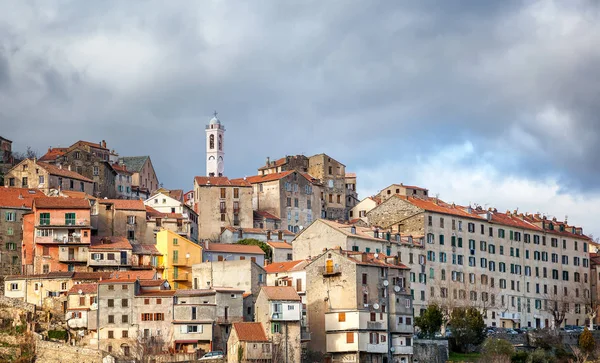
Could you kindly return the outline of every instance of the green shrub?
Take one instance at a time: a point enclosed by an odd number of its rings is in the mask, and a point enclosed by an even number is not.
[[[553,363],[556,361],[554,355],[550,352],[545,351],[542,349],[536,349],[535,351],[530,354],[527,360],[527,363]]]
[[[15,329],[16,333],[22,334],[23,333],[26,331],[26,325],[16,325]]]
[[[526,351],[518,351],[514,353],[511,359],[511,362],[514,363],[526,363],[529,355]]]
[[[68,336],[68,335],[67,331],[61,330],[49,330],[48,333],[48,337],[49,339],[60,340],[66,341]]]

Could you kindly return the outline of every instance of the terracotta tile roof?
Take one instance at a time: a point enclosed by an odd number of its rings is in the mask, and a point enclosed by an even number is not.
[[[347,172],[346,174],[345,172],[345,177],[348,178],[356,178],[356,173],[351,172]]]
[[[37,160],[40,161],[44,162],[49,161],[53,161],[57,159],[58,157],[63,155],[67,152],[68,148],[49,148],[46,154],[45,154]]]
[[[291,272],[296,271],[303,270],[306,265],[308,264],[308,260],[295,260],[297,261],[292,261],[280,262],[272,263],[264,267],[265,271],[268,273],[274,273]]]
[[[238,254],[259,254],[264,255],[265,253],[261,248],[255,245],[228,244],[218,243],[209,243],[206,251],[215,252],[240,253]]]
[[[147,217],[156,217],[160,218],[163,217],[164,214],[153,208],[149,206],[145,206],[146,211],[147,213]]]
[[[134,173],[128,170],[127,169],[125,165],[121,165],[117,163],[115,163],[111,165],[114,170],[121,174],[132,174]]]
[[[69,170],[65,168],[60,168],[54,165],[43,162],[38,161],[37,164],[40,167],[46,170],[49,174],[77,180],[86,182],[93,183],[93,181],[74,171]]]
[[[146,211],[146,207],[142,200],[136,200],[114,199],[100,199],[99,202],[101,204],[112,204],[116,210],[129,210]]]
[[[161,255],[161,254],[156,247],[156,245],[150,244],[131,243],[133,254],[144,255]]]
[[[267,182],[278,180],[279,180],[292,174],[296,171],[292,170],[289,170],[291,171],[287,171],[276,173],[272,173],[264,175],[259,175],[247,177],[247,181],[252,184]]]
[[[278,217],[266,211],[254,210],[253,213],[253,218],[256,219],[262,218],[280,221],[281,219]]]
[[[91,244],[88,250],[132,250],[132,246],[128,239],[124,237],[112,236],[107,237],[103,237],[93,236],[91,240]]]
[[[75,272],[72,278],[74,280],[92,280],[109,279],[111,278],[112,272]]]
[[[366,265],[382,267],[386,267],[400,269],[410,269],[402,263],[395,263],[395,258],[381,253],[370,253],[354,251],[337,251],[359,265]],[[385,260],[388,258],[394,259],[394,264]]]
[[[359,218],[354,218],[356,219],[349,220],[349,224],[354,224],[362,220]]]
[[[88,199],[92,200],[96,200],[97,198],[91,195],[84,192],[76,191],[64,191],[64,190],[60,192],[65,196],[71,198]]]
[[[99,149],[108,150],[108,148],[104,147],[98,143],[89,142],[87,141],[79,140],[70,147],[72,147],[78,144],[82,144],[85,145]]]
[[[0,208],[10,208],[31,209],[33,204],[33,200],[37,198],[44,197],[45,199],[45,194],[38,190],[33,189],[0,187]]]
[[[132,278],[126,279],[116,279],[112,278],[114,279],[108,279],[99,281],[98,284],[114,284],[116,283],[121,284],[128,283],[126,284],[133,283],[134,283],[138,280],[136,279],[130,279]]]
[[[79,290],[80,291],[84,294],[93,294],[97,293],[97,284],[95,283],[85,283],[81,284],[74,284],[68,292],[68,295],[75,294],[79,294]]]
[[[140,291],[138,295],[139,296],[174,296],[175,294],[175,290],[147,290],[145,291]]]
[[[230,226],[226,227],[225,228],[225,229],[233,232],[237,232],[241,229],[243,233],[258,234],[266,234],[268,230],[264,229],[255,228],[238,228]],[[295,234],[287,230],[271,230],[271,234],[276,234],[280,231],[285,235],[294,236]]]
[[[278,159],[273,162],[269,163],[268,165],[264,165],[264,166],[258,169],[258,170],[262,170],[285,165],[287,162],[287,158],[285,157]]]
[[[295,288],[290,286],[264,286],[260,288],[267,296],[268,300],[274,300],[295,301],[301,301],[300,297],[297,293]]]
[[[200,296],[213,295],[218,292],[222,292],[226,293],[227,292],[242,293],[246,290],[227,287],[214,287],[210,289],[180,289],[176,290],[176,296]]]
[[[453,204],[446,203],[441,200],[434,198],[429,198],[425,199],[407,196],[394,195],[393,197],[399,198],[407,201],[417,207],[423,209],[427,211],[469,218],[481,220],[484,219],[475,213],[469,213],[460,207]],[[389,200],[393,198],[389,198]]]
[[[121,157],[118,161],[123,163],[126,167],[128,171],[135,173],[140,173],[145,163],[149,158],[149,156],[135,156],[133,157]]]
[[[286,242],[273,241],[269,241],[266,243],[270,246],[274,248],[285,249],[292,249],[292,245]]]
[[[183,201],[183,190],[179,189],[169,190],[169,195],[170,197],[179,201]]]
[[[371,241],[382,242],[385,238],[376,238],[374,235],[375,228],[371,227],[365,227],[355,226],[355,233],[352,233],[352,225],[339,223],[338,222],[322,219],[316,220],[325,224],[339,231],[349,237],[371,240]],[[379,234],[383,237],[384,236],[383,232]]]
[[[237,323],[233,323],[233,328],[236,332],[239,341],[252,342],[269,342],[264,329],[262,323],[256,322],[239,322]]]
[[[88,200],[84,199],[73,198],[57,197],[41,197],[34,200],[34,204],[37,209],[91,209],[90,204]]]
[[[156,280],[140,280],[140,286],[145,287],[153,287],[160,286],[166,282],[168,281],[166,280],[158,279]]]
[[[252,294],[251,292],[245,292],[244,294],[243,292],[243,297],[244,299],[249,297],[253,295]]]
[[[43,279],[68,278],[72,278],[74,273],[75,272],[62,271],[64,272],[59,271],[55,272],[50,272],[46,274],[19,275],[10,275],[5,277],[5,279],[13,280],[34,279]]]
[[[130,270],[132,271],[115,271],[112,275],[112,279],[118,279],[116,280],[125,279],[129,279],[150,280],[154,280],[156,276],[156,272],[152,270],[148,270],[136,271]]]
[[[226,177],[211,177],[195,176],[195,182],[200,186],[217,186],[221,187],[234,186],[247,187],[252,185],[244,179],[230,179]]]

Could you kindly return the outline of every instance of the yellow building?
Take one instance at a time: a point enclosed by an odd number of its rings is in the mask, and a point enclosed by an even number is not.
[[[162,274],[162,278],[168,280],[169,284],[175,289],[192,289],[192,265],[197,264],[202,262],[202,247],[194,242],[185,238],[180,235],[168,230],[162,229],[156,235],[156,247],[162,256],[158,256],[158,271]]]

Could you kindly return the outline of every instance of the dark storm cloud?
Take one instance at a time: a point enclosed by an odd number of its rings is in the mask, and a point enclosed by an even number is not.
[[[433,155],[449,145],[471,142],[479,152],[461,162],[470,163],[492,163],[510,174],[535,179],[557,177],[565,188],[596,191],[600,164],[598,97],[600,93],[598,7],[593,2],[543,3],[495,1],[430,1],[395,3],[384,1],[304,2],[180,2],[168,5],[161,1],[136,2],[106,1],[91,6],[85,1],[53,3],[13,3],[0,19],[0,49],[16,49],[0,52],[0,134],[13,140],[18,150],[30,144],[42,152],[49,146],[66,145],[80,139],[105,140],[122,155],[151,154],[160,177],[167,187],[191,188],[192,176],[204,173],[204,126],[215,108],[226,127],[226,171],[231,176],[253,175],[266,156],[279,157],[286,154],[326,152],[344,162],[351,170],[393,159],[413,164],[416,155]],[[402,178],[401,171],[390,170],[390,178]],[[1,86],[11,80],[11,90]]]

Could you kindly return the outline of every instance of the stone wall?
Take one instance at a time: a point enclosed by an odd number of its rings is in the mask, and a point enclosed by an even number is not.
[[[413,346],[413,363],[446,363],[449,357],[449,353],[448,340],[415,340]]]
[[[46,341],[38,340],[36,342],[36,361],[48,363],[97,363],[102,361],[102,356],[101,352],[97,350],[79,347],[75,347],[64,344]]]
[[[16,308],[24,310],[24,311],[34,313],[36,308],[34,304],[31,304],[23,301],[19,299],[11,298],[3,296],[0,296],[0,308],[6,308],[4,307],[12,308]]]
[[[386,229],[390,228],[394,233],[398,232],[408,234],[420,234],[424,232],[424,227],[423,210],[404,200],[396,196],[387,200],[367,213],[368,220],[371,225],[380,227]],[[399,226],[401,227],[399,231]]]

